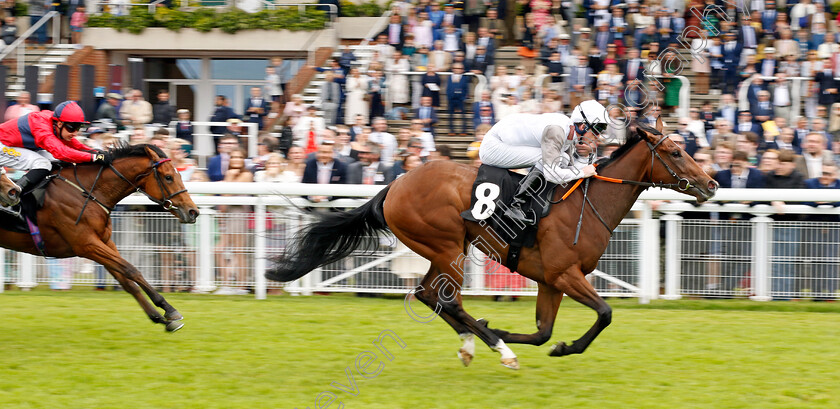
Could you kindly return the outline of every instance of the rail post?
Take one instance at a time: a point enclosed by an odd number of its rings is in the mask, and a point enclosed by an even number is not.
[[[643,202],[640,233],[641,243],[639,269],[638,273],[639,285],[639,303],[645,304],[658,297],[659,271],[659,246],[658,221],[652,217],[652,208],[648,200]]]
[[[771,224],[774,220],[766,215],[759,215],[751,219],[752,229],[753,257],[751,261],[751,265],[752,275],[751,279],[754,295],[750,296],[750,299],[756,301],[768,301],[772,298],[769,296],[770,268],[770,259],[772,255],[771,240]]]
[[[255,207],[255,252],[254,256],[255,292],[255,298],[260,300],[266,298],[267,283],[265,277],[267,248],[266,247],[266,206],[259,197],[256,197],[257,203]]]
[[[668,212],[660,219],[665,221],[666,228],[665,257],[665,293],[662,298],[668,300],[675,300],[681,298],[680,291],[680,271],[681,257],[680,259],[681,232],[680,228],[682,217],[675,212]]]
[[[19,257],[19,262],[20,276],[16,285],[22,290],[27,291],[37,286],[37,282],[35,280],[34,268],[35,256],[27,253],[21,253]]]
[[[213,277],[214,268],[213,245],[213,224],[215,221],[215,211],[211,206],[200,207],[200,214],[198,218],[199,250],[198,248],[199,257],[197,261],[198,267],[198,282],[195,288],[200,292],[207,293],[216,290]]]

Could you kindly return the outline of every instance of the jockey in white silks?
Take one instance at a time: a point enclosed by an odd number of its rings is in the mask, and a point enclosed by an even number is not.
[[[522,208],[530,194],[530,190],[539,180],[539,174],[544,174],[546,179],[550,182],[563,185],[574,180],[592,176],[596,173],[594,165],[594,154],[587,158],[578,158],[574,147],[578,143],[593,143],[601,138],[608,124],[607,110],[596,100],[588,100],[580,103],[573,111],[571,117],[559,113],[533,114],[515,114],[507,116],[492,127],[485,136],[481,144],[479,155],[483,164],[510,169],[533,167],[522,181],[509,210],[505,212],[507,216],[526,224],[533,224],[537,221],[535,215],[526,215]]]

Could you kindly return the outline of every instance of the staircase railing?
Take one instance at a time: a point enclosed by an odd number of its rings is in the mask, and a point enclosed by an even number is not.
[[[16,52],[17,74],[21,76],[24,71],[26,51],[26,41],[42,27],[52,20],[52,38],[54,43],[59,43],[61,38],[60,31],[61,25],[60,14],[56,11],[51,11],[46,14],[26,31],[15,41],[4,49],[0,54],[0,61],[2,61],[12,53]]]

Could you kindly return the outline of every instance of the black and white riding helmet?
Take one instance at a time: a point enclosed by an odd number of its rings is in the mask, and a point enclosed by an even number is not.
[[[580,137],[592,129],[594,136],[601,137],[604,133],[608,125],[608,114],[606,109],[602,104],[595,100],[586,100],[577,105],[573,111],[570,118],[575,125],[576,132]],[[581,128],[579,124],[585,125]]]

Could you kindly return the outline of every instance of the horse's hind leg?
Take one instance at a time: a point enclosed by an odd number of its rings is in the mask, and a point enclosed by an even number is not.
[[[549,286],[543,284],[539,284],[536,311],[536,320],[537,332],[530,334],[509,333],[509,332],[497,329],[490,329],[495,333],[506,343],[516,343],[537,345],[541,345],[545,343],[550,339],[559,306],[563,297],[563,293]]]
[[[602,330],[610,324],[612,312],[611,308],[597,293],[590,283],[586,280],[584,275],[578,267],[572,267],[558,277],[555,283],[557,289],[565,293],[575,300],[591,308],[597,312],[598,318],[592,327],[582,336],[570,345],[560,341],[552,347],[548,355],[555,356],[562,356],[572,354],[579,354],[585,351],[586,349]]]
[[[415,290],[414,296],[433,310],[456,331],[463,341],[463,345],[458,352],[458,356],[464,365],[468,367],[475,355],[475,347],[474,334],[462,323],[438,306],[437,301],[437,290],[431,288],[431,283],[435,279],[429,280],[425,279]],[[425,277],[440,277],[440,270],[436,267],[433,264]],[[460,289],[463,279],[462,277],[459,284],[457,279],[453,278],[453,286],[457,284]],[[415,314],[412,309],[410,315],[414,318]],[[410,305],[406,305],[407,311],[411,309]],[[423,322],[429,322],[424,319]]]
[[[173,332],[179,329],[184,325],[180,320],[184,318],[156,292],[148,284],[137,269],[121,256],[112,240],[106,244],[101,242],[86,244],[75,250],[77,254],[83,254],[92,261],[102,264],[121,284],[126,291],[134,297],[153,322],[166,325],[167,331]],[[143,296],[139,289],[143,289],[155,305],[164,309],[165,315],[161,315]]]
[[[460,290],[463,283],[463,275],[451,265],[451,261],[463,259],[458,257],[448,258],[444,255],[438,258],[439,262],[433,261],[433,265],[444,266],[433,269],[425,276],[421,284],[423,288],[422,294],[418,293],[414,295],[440,314],[448,314],[453,320],[462,326],[452,328],[458,331],[465,327],[483,341],[493,350],[501,353],[501,364],[513,369],[519,369],[518,358],[500,337],[466,312],[463,307]],[[450,260],[449,264],[445,260]]]

